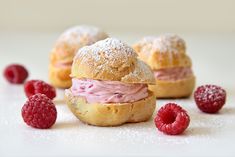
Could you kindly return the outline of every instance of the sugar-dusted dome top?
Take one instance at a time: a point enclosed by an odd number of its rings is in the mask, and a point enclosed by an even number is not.
[[[90,45],[100,40],[102,40],[108,37],[108,36],[105,32],[98,28],[93,26],[84,25],[80,25],[68,29],[62,33],[56,42],[54,47],[52,51],[52,60],[58,61],[63,60],[66,62],[72,62],[72,60],[75,54],[78,50],[84,46]]]
[[[158,37],[154,36],[149,36],[145,37],[137,43],[144,45],[147,44],[151,44],[151,48],[156,52],[167,53],[165,52],[181,53],[185,53],[186,49],[185,41],[182,38],[175,34],[166,34]]]
[[[61,36],[59,37],[58,42],[64,42],[62,41],[72,44],[76,44],[81,43],[81,45],[90,45],[100,40],[107,38],[108,36],[106,33],[97,27],[93,26],[85,25],[80,25],[68,29],[64,32],[63,32]]]
[[[157,37],[155,36],[150,36],[142,38],[140,41],[133,45],[133,47],[137,53],[138,53],[140,58],[148,64],[149,64],[151,68],[155,70],[159,69],[175,67],[190,67],[191,65],[191,61],[189,57],[187,56],[186,51],[186,45],[184,40],[177,35],[173,34],[165,34],[167,35],[162,35]]]
[[[100,41],[90,46],[85,46],[79,50],[74,58],[71,76],[78,78],[87,78],[101,80],[120,81],[128,83],[154,83],[155,81],[152,72],[148,66],[137,58],[137,55],[133,49],[123,42],[117,39],[113,38],[109,38]]]

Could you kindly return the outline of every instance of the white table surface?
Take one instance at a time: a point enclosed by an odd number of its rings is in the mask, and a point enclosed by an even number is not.
[[[156,129],[152,119],[148,122],[132,124],[128,124],[117,127],[97,127],[86,125],[77,120],[63,103],[57,103],[58,118],[55,124],[51,129],[45,130],[35,129],[27,126],[23,121],[21,117],[21,108],[26,100],[22,85],[9,85],[1,75],[0,80],[0,156],[80,156],[126,156],[130,155],[145,156],[235,156],[235,151],[234,147],[235,135],[235,88],[234,84],[235,76],[234,70],[235,66],[234,62],[235,54],[235,34],[180,34],[187,41],[188,53],[192,59],[195,73],[197,77],[197,85],[209,83],[223,86],[227,92],[227,102],[223,109],[217,114],[213,115],[200,112],[197,108],[192,98],[177,100],[157,100],[157,109],[167,102],[175,102],[179,104],[187,110],[191,118],[191,122],[189,127],[184,134],[177,136],[168,136],[163,134]],[[40,33],[30,32],[20,33],[0,32],[0,69],[1,73],[6,65],[13,62],[22,63],[27,67],[30,73],[30,79],[42,79],[47,81],[48,61],[48,53],[57,37],[59,33]],[[131,44],[142,37],[145,33],[112,33],[111,35],[115,36]],[[58,89],[58,97],[55,99],[60,101],[63,96],[63,91]]]

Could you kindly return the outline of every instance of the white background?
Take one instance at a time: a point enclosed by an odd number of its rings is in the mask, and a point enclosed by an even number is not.
[[[182,136],[167,136],[157,131],[152,120],[145,123],[129,124],[118,127],[104,128],[84,125],[72,115],[64,103],[58,103],[63,97],[63,91],[58,90],[57,104],[58,118],[56,123],[50,130],[40,130],[31,128],[25,125],[21,117],[21,108],[26,100],[22,85],[10,85],[0,76],[0,156],[76,156],[80,155],[87,156],[125,156],[129,155],[144,156],[234,156],[235,152],[234,145],[235,136],[234,132],[235,128],[235,92],[234,85],[235,75],[234,71],[235,45],[235,18],[234,1],[230,0],[218,1],[192,1],[188,0],[171,1],[167,0],[147,1],[128,1],[120,0],[115,2],[106,0],[96,1],[64,1],[43,1],[31,1],[27,0],[17,1],[0,1],[0,70],[2,74],[5,65],[16,62],[24,64],[28,69],[30,73],[29,79],[40,79],[48,81],[48,71],[49,53],[55,41],[61,32],[69,26],[86,23],[102,27],[112,36],[119,38],[131,45],[145,35],[156,35],[168,32],[175,32],[184,38],[187,44],[187,52],[192,59],[194,72],[197,78],[197,85],[209,83],[219,85],[225,88],[228,95],[226,104],[219,114],[213,115],[203,113],[198,110],[192,98],[180,100],[157,100],[157,110],[167,102],[176,102],[187,110],[191,118],[190,126]]]
[[[118,127],[108,128],[104,128],[89,126],[83,124],[77,120],[63,103],[57,103],[58,117],[56,124],[50,130],[40,130],[31,128],[25,125],[20,114],[22,106],[26,100],[23,90],[23,86],[11,85],[6,82],[1,76],[0,79],[0,142],[0,155],[3,156],[49,156],[53,155],[68,156],[76,155],[91,156],[126,156],[128,155],[151,156],[232,156],[235,154],[234,145],[235,136],[234,131],[235,112],[234,101],[235,94],[234,85],[235,76],[233,70],[234,65],[235,35],[228,35],[182,34],[188,44],[188,52],[192,58],[193,62],[193,66],[197,79],[197,85],[208,83],[220,85],[226,89],[228,95],[226,104],[219,114],[213,115],[201,113],[197,108],[192,98],[181,100],[157,100],[157,109],[167,102],[175,102],[179,104],[187,110],[191,118],[191,122],[189,127],[183,135],[179,136],[167,136],[157,131],[152,120],[145,123],[133,124],[129,124]],[[44,52],[49,50],[51,46],[51,42],[57,37],[57,34],[21,33],[11,35],[2,33],[0,38],[0,42],[5,44],[0,47],[1,57],[0,66],[2,70],[7,63],[16,62],[22,63],[30,70],[30,78],[47,80],[48,54]],[[113,34],[126,42],[131,43],[142,35],[130,34]],[[56,99],[57,102],[63,98],[63,91],[58,91],[59,95]]]
[[[115,30],[131,32],[144,30],[150,30],[154,32],[171,32],[178,31],[197,32],[235,32],[235,12],[234,8],[235,4],[235,0],[154,0],[84,0],[14,0],[0,0],[0,29],[5,30],[27,30],[40,31],[61,31],[70,26],[82,23],[97,25],[103,28],[109,32]]]

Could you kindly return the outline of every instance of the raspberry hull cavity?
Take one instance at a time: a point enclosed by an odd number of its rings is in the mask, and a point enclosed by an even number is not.
[[[161,107],[156,116],[154,120],[155,124],[159,131],[169,135],[177,135],[183,133],[187,127],[188,127],[190,122],[190,118],[186,111],[176,104],[172,103],[169,103],[162,107]]]

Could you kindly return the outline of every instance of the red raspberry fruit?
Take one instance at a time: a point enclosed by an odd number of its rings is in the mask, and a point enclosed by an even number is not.
[[[181,134],[189,125],[190,121],[190,118],[186,111],[175,103],[169,103],[164,106],[160,108],[154,120],[155,124],[159,131],[160,131],[166,134],[173,135]]]
[[[57,111],[51,99],[49,99],[46,95],[42,94],[36,94],[32,96],[31,96],[22,108],[22,116],[25,123],[32,127],[41,129],[45,129],[49,128],[55,123],[57,116]]]
[[[8,65],[5,69],[4,72],[4,76],[10,83],[17,84],[21,84],[25,81],[28,76],[28,72],[24,66],[17,64],[10,64],[12,65]]]
[[[194,98],[197,105],[200,110],[207,113],[215,113],[219,111],[222,108],[226,101],[226,91],[220,87],[215,85],[205,85],[203,86],[199,86],[194,93]]]
[[[24,90],[27,97],[29,97],[38,93],[45,94],[48,98],[53,99],[56,95],[56,91],[54,87],[50,85],[43,81],[39,80],[29,80],[31,81],[27,81],[24,86]]]

